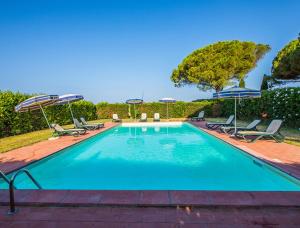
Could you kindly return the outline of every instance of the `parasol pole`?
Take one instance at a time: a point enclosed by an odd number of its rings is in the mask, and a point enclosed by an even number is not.
[[[135,121],[136,123],[136,115],[135,102],[134,104],[134,109]]]
[[[167,104],[167,120],[169,120],[169,116],[168,107],[168,102],[166,102]]]
[[[236,119],[237,121],[236,112],[237,100],[235,96],[235,129],[234,134],[236,134],[236,128],[237,130],[236,125]]]
[[[48,120],[46,115],[43,109],[41,104],[39,104],[40,108],[42,111],[43,115],[46,120],[47,124],[49,128],[50,130],[51,128],[51,127]]]
[[[68,100],[68,104],[72,118],[74,125],[75,125],[74,117],[73,112],[71,106],[71,104]]]

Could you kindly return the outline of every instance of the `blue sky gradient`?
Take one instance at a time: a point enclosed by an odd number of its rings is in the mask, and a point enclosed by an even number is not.
[[[95,102],[105,101],[112,102],[123,102],[129,98],[144,96],[145,101],[156,101],[163,97],[173,97],[179,100],[189,101],[194,99],[211,97],[211,93],[204,93],[193,87],[175,88],[170,80],[171,71],[181,62],[184,57],[196,49],[218,41],[234,39],[268,44],[272,47],[272,51],[268,53],[246,80],[246,86],[252,88],[259,88],[263,73],[270,73],[271,63],[277,52],[287,43],[298,36],[300,29],[300,1],[292,0],[281,1],[271,0],[260,1],[256,0],[246,1],[220,1],[216,0],[206,1],[173,0],[147,1],[143,0],[79,1],[8,1],[0,0],[0,90],[10,90],[31,93],[45,93],[52,94],[79,93],[84,95],[86,99]]]

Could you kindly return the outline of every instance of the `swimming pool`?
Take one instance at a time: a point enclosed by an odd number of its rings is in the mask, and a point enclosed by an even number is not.
[[[45,189],[111,190],[220,190],[229,191],[233,190],[258,191],[300,191],[299,181],[228,144],[187,123],[174,122],[172,123],[157,123],[125,124],[115,127],[32,164],[26,167],[40,184]],[[18,188],[35,188],[25,176],[20,175],[15,183]],[[0,187],[7,188],[6,184],[2,182]]]

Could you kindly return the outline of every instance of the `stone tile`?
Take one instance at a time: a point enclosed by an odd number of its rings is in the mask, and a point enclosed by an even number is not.
[[[61,204],[77,205],[79,204],[83,206],[84,205],[95,205],[99,204],[100,200],[102,197],[102,193],[98,191],[90,191],[92,190],[87,191],[75,190],[70,190],[63,199]]]
[[[34,204],[39,205],[43,204],[46,205],[59,205],[62,201],[68,192],[67,190],[28,190],[28,194],[25,195],[27,196],[20,198],[16,198],[16,202],[18,203],[22,203],[34,205]],[[21,193],[24,190],[20,190]]]
[[[207,194],[210,199],[211,205],[241,205],[239,206],[246,205],[252,205],[253,201],[253,199],[249,193],[250,192],[231,191],[211,191],[207,192]]]
[[[172,204],[183,205],[210,205],[211,203],[210,197],[208,195],[209,192],[207,191],[170,191],[170,195],[171,201]]]
[[[168,205],[170,204],[169,193],[168,191],[141,191],[140,193],[140,197],[139,204],[152,205]]]
[[[139,202],[140,196],[140,192],[138,191],[98,191],[102,193],[102,197],[100,201],[101,204],[114,205],[125,205],[123,204],[137,205]]]

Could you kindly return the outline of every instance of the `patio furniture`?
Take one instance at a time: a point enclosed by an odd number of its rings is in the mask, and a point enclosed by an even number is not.
[[[267,138],[271,138],[275,140],[277,142],[281,142],[284,140],[284,136],[280,133],[280,129],[282,125],[282,120],[272,120],[268,127],[267,127],[266,131],[238,131],[236,135],[239,137],[241,137],[247,141],[248,142],[254,142],[259,139],[266,137]]]
[[[92,130],[96,130],[98,127],[94,125],[84,125],[79,122],[78,119],[75,118],[73,119],[75,127],[79,129]]]
[[[192,121],[204,121],[205,120],[204,116],[205,112],[204,111],[200,111],[198,114],[198,116],[194,117],[191,118]]]
[[[77,136],[82,135],[86,133],[86,130],[84,129],[65,129],[58,124],[52,124],[50,125],[54,130],[54,134],[59,135],[57,136],[68,135]]]
[[[154,116],[153,121],[155,121],[159,122],[160,120],[160,114],[158,113],[154,113]]]
[[[213,98],[224,99],[234,99],[234,127],[235,125],[234,133],[231,135],[234,136],[237,131],[236,127],[237,117],[237,100],[249,98],[260,98],[261,96],[261,91],[252,89],[244,88],[236,86],[217,92],[213,94]]]
[[[118,116],[118,114],[113,114],[112,117],[112,122],[121,122],[122,121]]]
[[[86,121],[84,117],[80,117],[81,123],[86,126],[91,125],[91,126],[95,126],[97,129],[105,127],[104,126],[104,124],[102,123],[98,123],[90,124]]]
[[[147,114],[146,113],[142,113],[141,115],[140,122],[147,122]]]
[[[251,123],[244,127],[236,127],[236,130],[239,131],[257,131],[257,125],[262,121],[258,119],[255,120],[251,122]],[[235,127],[231,126],[224,126],[220,128],[221,131],[228,134],[229,133],[235,130]]]
[[[226,122],[207,122],[206,124],[207,128],[212,129],[216,129],[223,126],[231,126],[233,122],[234,118],[234,115],[230,115]]]

